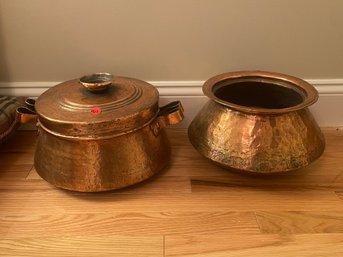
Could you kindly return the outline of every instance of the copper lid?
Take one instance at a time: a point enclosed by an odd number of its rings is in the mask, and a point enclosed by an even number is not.
[[[127,133],[140,128],[151,122],[156,117],[158,110],[158,92],[155,87],[146,82],[135,79],[123,77],[114,77],[110,74],[106,73],[98,73],[61,83],[46,91],[37,99],[36,106],[36,111],[39,117],[39,125],[47,131],[53,134],[67,138],[88,139],[111,137]]]

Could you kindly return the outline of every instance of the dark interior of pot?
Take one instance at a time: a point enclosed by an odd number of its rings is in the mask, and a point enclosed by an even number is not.
[[[242,106],[260,108],[275,109],[279,109],[286,108],[298,105],[304,101],[304,96],[298,91],[294,89],[280,85],[266,82],[247,81],[245,82],[239,82],[226,84],[222,84],[218,87],[214,87],[214,95],[218,98],[227,102]]]

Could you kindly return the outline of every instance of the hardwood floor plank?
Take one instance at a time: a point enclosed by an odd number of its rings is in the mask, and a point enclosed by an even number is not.
[[[302,190],[306,189],[313,190],[343,190],[343,176],[321,175],[312,175],[304,173],[302,175],[290,176],[279,176],[279,175],[260,177],[262,176],[250,176],[237,174],[226,177],[206,176],[195,176],[191,177],[191,186],[193,192],[200,192],[209,191],[214,192],[227,191],[236,188],[262,188],[286,190]]]
[[[221,235],[211,235],[207,236],[205,235],[201,236],[194,234],[188,234],[190,235],[172,236],[166,236],[165,241],[165,247],[166,257],[176,256],[180,257],[189,256],[211,256],[229,256],[230,251],[232,252],[244,249],[250,249],[266,247],[272,245],[276,245],[280,244],[285,240],[279,235],[258,235],[260,234],[246,236],[242,237],[242,236],[233,234]]]
[[[256,212],[257,220],[263,233],[269,233],[273,234],[278,233],[286,234],[309,233],[343,233],[343,212],[302,212],[298,211],[280,212],[275,211],[273,212]]]
[[[164,176],[164,171],[161,172],[150,178],[142,182],[123,189],[116,190],[115,193],[118,194],[135,194],[140,193],[165,194],[186,193],[190,193],[191,191],[190,181],[188,177],[182,176]],[[56,190],[56,187],[50,187],[46,186],[47,182],[42,179],[37,173],[34,167],[33,167],[26,179],[28,180],[23,182],[27,184],[23,187],[29,187],[37,189],[45,189],[50,188]],[[1,187],[1,181],[0,183],[0,189]],[[2,186],[6,188],[6,185]]]
[[[152,212],[163,212],[182,211],[186,210],[203,212],[214,211],[263,211],[267,210],[290,211],[322,211],[324,206],[327,211],[343,211],[343,202],[331,191],[310,190],[298,191],[289,191],[258,189],[244,189],[233,190],[224,194],[220,192],[194,193],[188,194],[127,194],[112,192],[92,194],[93,193],[76,193],[58,189],[45,191],[39,190],[28,193],[24,191],[0,191],[0,213],[4,212],[8,213],[16,212],[16,207],[20,208],[25,204],[24,214],[50,214],[55,212],[62,213],[78,213],[82,212],[95,213],[111,212],[115,211],[122,212],[139,212],[143,210],[148,210]]]
[[[28,181],[28,180],[24,178],[27,176],[27,173],[25,177],[23,174],[23,178],[19,178],[15,179],[11,178],[9,179],[7,178],[0,180],[0,190],[3,191],[28,191],[32,192],[32,188],[35,188],[35,190],[47,191],[52,190],[56,190],[56,188],[45,181],[41,179],[37,180],[32,180]]]
[[[336,195],[342,200],[343,200],[343,190],[341,191],[340,189],[339,191],[335,191]]]
[[[244,257],[248,256],[261,257],[288,257],[292,256],[303,257],[339,257],[343,255],[343,234],[317,234],[295,235],[247,235],[243,237],[239,235],[229,234],[225,236],[220,235],[216,236],[198,236],[198,235],[175,236],[166,236],[166,241],[165,256],[168,257],[227,257]]]
[[[182,212],[166,212],[162,213],[146,212],[135,213],[125,212],[102,213],[94,214],[89,213],[67,214],[31,215],[22,215],[0,216],[0,227],[5,226],[12,228],[7,230],[7,238],[37,237],[68,236],[76,236],[81,235],[85,236],[94,235],[104,236],[119,235],[133,235],[137,236],[156,235],[173,235],[189,233],[203,234],[207,235],[224,233],[249,234],[255,234],[260,232],[254,213],[248,212],[197,212],[186,211]]]
[[[0,147],[0,155],[1,155],[6,152],[10,152],[19,153],[17,152],[23,153],[28,152],[32,153],[34,152],[37,139],[37,131],[16,131],[14,135],[8,140],[3,143]]]
[[[13,222],[9,223],[7,222],[3,222],[1,216],[0,219],[0,239],[3,238],[5,238],[7,236],[8,232],[10,229],[14,224]]]
[[[33,164],[23,164],[21,165],[4,165],[0,167],[0,181],[2,181],[4,179],[21,179],[26,177],[30,171],[33,166]]]
[[[181,157],[177,156],[172,156],[172,165],[167,168],[166,176],[186,176],[195,177],[199,176],[210,177],[216,177],[233,178],[237,176],[243,176],[245,175],[225,169],[216,165],[212,162],[199,155],[197,158],[193,156],[199,153],[191,151],[194,153],[187,153],[186,149],[181,149],[179,154],[183,156],[181,162]],[[328,159],[327,157],[323,156],[318,160],[308,166],[304,168],[289,172],[272,175],[273,178],[277,176],[281,179],[285,177],[310,176],[314,175],[325,176],[332,176],[330,177],[342,176],[343,168],[342,170],[343,163],[342,159],[343,153],[332,158],[332,160]],[[188,154],[194,157],[187,159]],[[249,174],[245,176],[248,180]],[[250,174],[250,177],[257,177],[255,176]],[[267,177],[262,175],[259,177]]]
[[[3,239],[0,239],[0,256],[13,257],[13,256],[20,257],[31,256],[40,257],[55,257],[59,256],[68,257],[83,256],[87,257],[91,256],[108,257],[118,256],[129,257],[163,257],[163,237],[159,236],[155,237],[134,237],[112,236],[107,237],[85,236],[81,236],[79,237],[60,237],[38,238]]]
[[[16,152],[6,152],[0,154],[0,162],[2,166],[6,167],[8,166],[9,167],[19,165],[32,165],[33,163],[33,155],[34,154],[25,152],[26,153]]]
[[[158,177],[156,176],[138,184],[122,189],[116,190],[114,194],[136,194],[140,193],[145,194],[175,194],[180,193],[182,194],[191,193],[190,182],[188,178],[184,177]],[[46,193],[50,190],[52,195],[55,190],[61,190],[50,184],[41,178],[37,179],[25,179],[22,178],[18,179],[4,179],[0,180],[0,190],[9,190],[22,191],[35,189],[35,191],[40,191]],[[69,193],[72,194],[72,192]]]

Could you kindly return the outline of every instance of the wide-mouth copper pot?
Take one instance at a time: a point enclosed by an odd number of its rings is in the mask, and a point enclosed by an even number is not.
[[[170,146],[163,127],[180,122],[183,118],[183,109],[180,102],[173,102],[161,108],[158,104],[159,96],[157,89],[148,83],[137,79],[116,76],[106,73],[96,73],[62,83],[53,87],[45,92],[38,98],[34,107],[31,101],[30,109],[18,108],[18,118],[23,122],[36,120],[39,134],[34,159],[34,166],[41,177],[55,186],[71,190],[87,192],[105,191],[125,187],[147,179],[165,167],[170,157]]]
[[[194,147],[207,158],[224,167],[239,171],[260,174],[267,174],[294,170],[306,166],[318,158],[323,152],[325,145],[325,141],[321,131],[307,107],[316,102],[318,98],[318,94],[314,87],[301,79],[291,76],[277,73],[260,71],[243,71],[241,72],[234,72],[218,75],[207,80],[203,86],[203,91],[210,99],[194,119],[191,124],[188,131],[189,138]]]

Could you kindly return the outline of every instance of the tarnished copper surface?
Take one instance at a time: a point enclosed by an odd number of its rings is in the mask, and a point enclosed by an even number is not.
[[[38,124],[39,136],[35,156],[34,164],[38,173],[41,177],[55,186],[71,190],[86,192],[96,192],[116,189],[128,186],[144,180],[150,177],[162,169],[167,164],[170,157],[170,149],[169,142],[162,127],[158,127],[158,134],[149,124],[136,130],[119,136],[115,135],[112,137],[93,140],[69,139],[64,136],[62,137],[53,135],[39,125]],[[166,112],[159,112],[157,118],[151,123],[154,124],[161,119],[168,121],[164,126],[179,122],[183,119],[182,108],[180,102],[170,103],[175,107]]]
[[[223,74],[210,79],[204,85],[203,89],[205,94],[211,98],[194,119],[191,124],[188,132],[191,143],[201,154],[222,166],[245,172],[264,174],[287,171],[304,167],[320,157],[325,147],[325,141],[320,129],[313,118],[307,107],[316,101],[318,97],[316,90],[304,81],[287,75],[265,72],[238,72]],[[250,91],[252,95],[243,95]],[[267,95],[260,95],[261,91]]]
[[[70,140],[54,136],[39,128],[39,135],[34,160],[35,167],[39,175],[44,179],[57,187],[76,191],[87,192],[97,192],[122,188],[137,183],[146,179],[157,173],[168,163],[170,156],[170,149],[169,142],[163,130],[156,137],[148,125],[144,128],[118,137],[88,141],[78,140]]]
[[[142,127],[154,120],[158,112],[158,93],[157,89],[148,83],[140,80],[122,77],[113,77],[111,84],[107,84],[105,89],[98,91],[91,91],[82,84],[76,79],[59,84],[43,93],[37,100],[36,105],[36,111],[39,117],[39,121],[44,128],[59,136],[65,136],[69,138],[95,139],[128,133],[135,129]],[[94,85],[98,84],[96,79]]]
[[[36,149],[34,163],[36,170],[41,177],[55,186],[71,190],[86,192],[96,192],[116,189],[131,185],[146,179],[161,170],[168,162],[170,155],[170,149],[168,140],[163,129],[166,126],[180,122],[183,118],[183,108],[179,101],[173,102],[159,109],[158,104],[158,92],[153,86],[145,82],[134,79],[119,77],[115,77],[108,83],[108,74],[101,73],[94,76],[83,77],[80,84],[78,80],[72,80],[58,85],[50,89],[38,98],[35,107],[37,115],[31,109],[18,110],[18,120],[27,121],[38,118],[37,125],[39,134]],[[84,81],[90,82],[94,78],[92,87],[97,87],[98,82],[101,89],[90,92],[88,86],[84,87]]]

